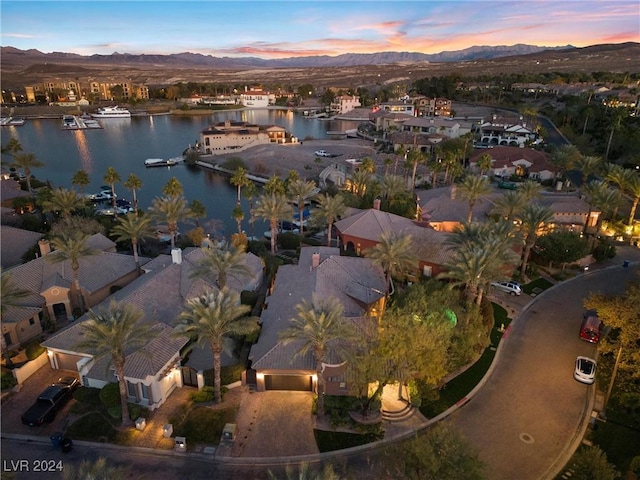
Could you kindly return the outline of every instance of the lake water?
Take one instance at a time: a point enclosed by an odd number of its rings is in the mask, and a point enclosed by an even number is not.
[[[328,138],[326,131],[342,131],[357,126],[358,122],[331,121],[306,118],[289,110],[255,110],[228,111],[204,116],[159,115],[136,117],[128,119],[100,119],[103,129],[62,131],[60,119],[34,119],[19,127],[1,127],[3,146],[13,136],[21,143],[24,152],[33,153],[45,166],[34,170],[32,174],[44,181],[49,181],[55,186],[72,188],[71,179],[76,171],[83,169],[89,174],[91,182],[85,192],[96,192],[104,184],[103,177],[107,167],[112,166],[117,170],[124,182],[130,173],[135,173],[144,183],[138,194],[140,207],[146,209],[154,198],[161,195],[161,190],[170,178],[175,177],[181,182],[188,202],[197,199],[207,207],[207,220],[215,219],[221,227],[210,233],[229,235],[238,229],[231,215],[236,199],[236,188],[230,185],[228,178],[200,168],[181,165],[169,168],[146,168],[143,161],[148,158],[168,158],[181,155],[182,151],[199,139],[200,132],[212,123],[230,119],[265,125],[277,124],[302,140],[308,136],[318,139]],[[120,185],[116,185],[116,193],[121,197],[130,199],[132,193]],[[245,205],[244,229],[248,230],[248,205]],[[256,232],[261,232],[262,224],[256,226]]]

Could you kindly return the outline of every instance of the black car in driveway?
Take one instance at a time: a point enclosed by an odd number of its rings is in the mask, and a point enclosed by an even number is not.
[[[21,419],[23,424],[31,426],[38,426],[44,423],[53,421],[57,412],[68,402],[78,384],[77,378],[73,377],[63,377],[45,389],[37,398],[34,404],[22,415]]]

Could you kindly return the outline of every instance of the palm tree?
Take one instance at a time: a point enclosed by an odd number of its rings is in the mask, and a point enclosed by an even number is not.
[[[118,379],[120,398],[121,402],[122,426],[131,426],[133,422],[129,417],[127,388],[124,368],[128,352],[136,348],[147,344],[155,335],[151,324],[139,322],[144,313],[132,304],[112,302],[108,306],[96,311],[90,310],[88,320],[82,323],[83,340],[78,343],[75,348],[90,350],[96,360],[106,357],[110,358],[110,363],[115,369],[115,373]]]
[[[243,194],[249,201],[249,221],[251,232],[252,238],[255,238],[254,223],[255,220],[254,215],[254,199],[258,194],[258,188],[254,182],[250,182],[244,189]]]
[[[242,234],[242,221],[244,218],[244,212],[241,204],[237,202],[232,211],[232,218],[236,221],[238,230],[238,234]]]
[[[333,224],[344,212],[346,208],[343,197],[341,195],[331,196],[325,193],[325,196],[319,198],[319,205],[317,209],[318,215],[326,220],[328,226],[327,235],[327,246],[331,246],[332,236],[332,230]]]
[[[384,273],[387,287],[386,296],[388,296],[392,277],[404,279],[409,274],[416,271],[418,263],[418,259],[414,253],[414,247],[410,236],[397,233],[393,231],[387,231],[381,235],[379,241],[375,246],[364,251],[363,255],[371,260],[375,265],[380,266]]]
[[[68,260],[70,262],[73,276],[73,284],[77,298],[76,306],[82,311],[85,312],[85,306],[84,297],[80,286],[79,279],[80,259],[101,253],[88,245],[89,234],[85,234],[78,231],[64,232],[61,236],[52,237],[50,244],[55,251],[45,257],[46,260],[55,263],[60,263]]]
[[[31,182],[30,178],[32,169],[44,166],[43,162],[39,161],[33,153],[16,153],[13,157],[12,167],[13,166],[17,168],[22,169],[26,177],[27,188],[30,193],[32,192]]]
[[[521,274],[526,279],[526,269],[531,249],[535,244],[540,228],[551,221],[554,214],[549,208],[529,203],[517,217],[520,222],[520,228],[524,241],[524,249],[522,259]]]
[[[371,173],[365,170],[358,170],[351,175],[351,192],[359,197],[363,197],[366,191],[371,179]]]
[[[196,227],[200,227],[200,219],[206,218],[207,213],[205,205],[200,201],[194,198],[189,205],[189,209],[191,213],[191,217],[195,219]]]
[[[12,278],[10,273],[1,273],[0,296],[0,313],[4,314],[7,307],[14,306],[18,306],[22,305],[22,300],[30,296],[31,292],[19,286]]]
[[[249,277],[251,273],[246,264],[246,253],[240,249],[231,247],[227,248],[202,249],[204,257],[198,264],[194,266],[190,274],[191,278],[203,278],[212,280],[220,290],[226,287],[228,278],[234,278],[240,280],[243,278]]]
[[[7,153],[13,157],[15,157],[15,155],[23,150],[23,148],[19,141],[15,137],[11,137],[9,141],[8,141],[6,145],[2,146],[1,153]]]
[[[563,177],[565,172],[572,169],[574,162],[580,158],[580,152],[574,145],[562,145],[553,151],[549,159],[550,163],[554,166],[554,182],[558,176]]]
[[[626,186],[625,190],[632,198],[632,204],[629,217],[627,224],[630,227],[633,223],[633,222],[638,204],[640,201],[640,178],[637,174],[630,178],[630,179]]]
[[[162,190],[163,195],[167,197],[178,197],[183,196],[184,190],[180,182],[176,177],[172,177],[166,183]]]
[[[79,186],[81,195],[84,195],[85,187],[90,184],[90,179],[88,173],[82,169],[75,172],[73,176],[71,181],[72,185],[76,185]]]
[[[469,206],[467,222],[471,222],[473,213],[473,209],[478,200],[480,200],[488,195],[492,190],[491,186],[486,178],[471,175],[467,175],[457,188],[457,193],[462,200],[466,200]]]
[[[141,180],[138,176],[133,173],[131,173],[123,185],[132,191],[132,196],[134,212],[137,217],[138,213],[138,208],[137,191],[141,189],[143,184]]]
[[[121,178],[118,172],[112,167],[108,167],[103,178],[103,180],[110,186],[112,199],[112,206],[114,211],[114,215],[117,219],[116,197],[115,188],[115,184],[121,181]]]
[[[74,210],[82,208],[85,204],[84,199],[77,194],[74,190],[68,190],[64,188],[57,188],[52,190],[49,199],[42,202],[42,207],[44,211],[56,213],[58,212],[64,218],[69,218]]]
[[[181,196],[174,197],[168,196],[164,197],[157,197],[153,200],[149,211],[154,219],[166,222],[171,238],[170,242],[171,249],[175,249],[175,241],[178,228],[178,222],[188,220],[192,215],[188,207],[186,199]]]
[[[599,173],[603,162],[601,157],[593,156],[580,156],[574,163],[573,167],[577,170],[581,172],[581,188],[586,184],[589,176],[595,174]]]
[[[271,234],[271,253],[275,255],[276,249],[276,239],[278,232],[278,223],[282,220],[290,220],[292,217],[292,208],[286,197],[280,194],[270,194],[259,196],[252,216],[269,221]]]
[[[493,160],[491,156],[491,155],[485,153],[480,156],[477,161],[476,164],[479,170],[479,176],[482,177],[486,171],[490,170],[492,165]]]
[[[305,201],[312,196],[316,188],[315,182],[298,179],[289,183],[288,188],[289,194],[294,201],[297,201],[300,226],[300,235],[303,235],[304,231],[304,224],[303,226],[304,219]]]
[[[266,182],[263,187],[264,192],[269,195],[285,195],[286,191],[285,184],[281,178],[276,175],[272,175]]]
[[[177,327],[177,332],[188,335],[195,338],[198,345],[209,343],[213,356],[214,397],[217,404],[221,402],[220,357],[223,350],[223,338],[230,335],[249,335],[258,329],[258,324],[253,317],[244,317],[251,307],[240,304],[239,293],[228,290],[226,287],[216,292],[210,292],[187,301],[186,309],[180,316],[180,322]]]
[[[425,163],[427,161],[427,157],[418,149],[414,148],[415,149],[410,150],[407,157],[407,160],[412,169],[411,180],[411,191],[415,190],[415,180],[418,166]]]
[[[512,220],[528,203],[526,197],[519,191],[508,191],[493,201],[492,213],[497,215],[507,220]]]
[[[388,201],[390,205],[393,204],[395,199],[400,195],[407,192],[407,188],[405,180],[401,176],[393,175],[385,176],[382,181],[379,185],[380,191],[382,198]]]
[[[542,189],[541,185],[537,182],[532,180],[526,180],[518,185],[518,191],[520,195],[522,195],[527,203],[533,200],[541,197],[542,193]]]
[[[155,232],[151,220],[148,216],[124,216],[117,219],[117,225],[112,229],[112,233],[116,236],[116,241],[120,242],[125,241],[131,241],[134,259],[138,271],[140,274],[140,266],[138,250],[138,245],[146,239],[155,237]]]
[[[247,170],[239,165],[231,177],[230,182],[233,186],[234,184],[237,188],[237,203],[241,203],[241,189],[247,185],[251,181],[247,177]]]
[[[300,346],[295,355],[303,355],[310,351],[312,352],[316,363],[316,371],[318,386],[317,414],[319,418],[324,415],[324,388],[323,365],[326,361],[329,348],[339,357],[343,357],[348,352],[349,344],[355,337],[355,330],[352,323],[343,318],[343,308],[337,299],[331,297],[322,300],[314,299],[311,304],[306,300],[296,306],[297,316],[290,320],[291,326],[281,332],[280,337],[284,343],[299,342]]]
[[[620,190],[609,187],[608,183],[601,181],[591,181],[586,185],[584,190],[590,204],[601,211],[601,218],[609,220],[615,218],[617,212],[622,203],[623,198]]]

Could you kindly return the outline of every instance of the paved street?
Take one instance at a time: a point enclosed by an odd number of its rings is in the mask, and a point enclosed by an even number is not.
[[[620,266],[579,276],[544,292],[524,309],[508,331],[506,339],[502,342],[491,373],[471,400],[447,419],[474,443],[487,467],[487,478],[494,480],[552,479],[564,465],[579,442],[591,411],[595,387],[579,384],[572,377],[576,355],[596,356],[596,347],[578,339],[578,333],[583,311],[582,300],[591,291],[606,293],[620,293],[624,288],[625,282],[633,278],[639,268],[624,268]]]

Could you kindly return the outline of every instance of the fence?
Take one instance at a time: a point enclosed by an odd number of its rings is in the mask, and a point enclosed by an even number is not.
[[[28,378],[48,362],[48,355],[44,352],[35,359],[26,363],[21,367],[13,369],[12,372],[18,383],[21,384]]]

